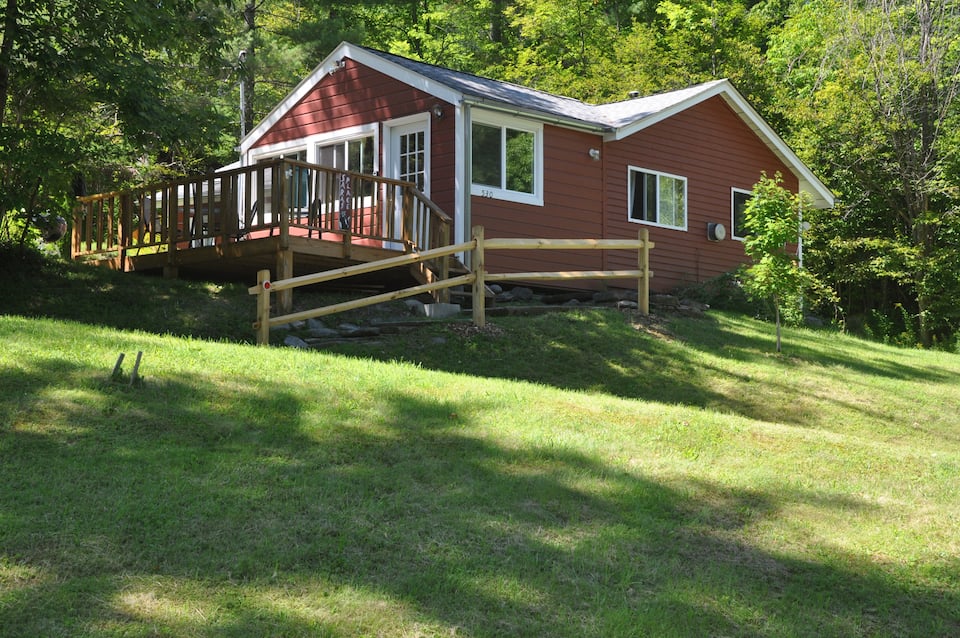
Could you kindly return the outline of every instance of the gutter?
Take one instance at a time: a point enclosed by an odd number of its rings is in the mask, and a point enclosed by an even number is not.
[[[557,116],[547,115],[542,111],[531,109],[525,109],[506,104],[502,102],[481,97],[471,96],[464,94],[462,103],[471,106],[476,106],[512,115],[533,118],[562,127],[574,129],[592,133],[603,134],[615,131],[610,127],[573,118],[565,118]]]

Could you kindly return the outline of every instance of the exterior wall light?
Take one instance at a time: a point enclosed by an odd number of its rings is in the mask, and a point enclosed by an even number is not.
[[[439,104],[435,104],[432,108],[432,112],[433,116],[437,119],[441,119],[444,115],[443,107]]]
[[[595,161],[599,161],[601,156],[600,150],[596,148],[590,148],[588,152],[591,159]]]
[[[346,65],[346,58],[340,58],[332,63],[330,67],[328,67],[327,72],[328,74],[332,75],[343,69]]]

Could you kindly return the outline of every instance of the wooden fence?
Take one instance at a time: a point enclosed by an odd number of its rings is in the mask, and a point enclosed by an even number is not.
[[[465,285],[472,286],[473,323],[479,327],[485,326],[485,292],[487,283],[503,281],[569,281],[587,279],[638,279],[638,308],[643,315],[649,314],[649,283],[653,274],[649,267],[649,252],[655,245],[649,241],[648,229],[641,229],[637,239],[565,239],[485,238],[483,227],[474,227],[471,241],[383,260],[272,282],[269,269],[258,271],[258,285],[249,288],[248,293],[257,296],[257,320],[254,324],[258,344],[267,346],[271,327],[333,314],[376,304]],[[462,252],[471,254],[472,272],[464,275],[323,307],[271,317],[271,293],[373,272],[435,260],[446,261],[447,257]],[[485,253],[489,250],[637,250],[637,269],[626,270],[489,273],[485,272]]]

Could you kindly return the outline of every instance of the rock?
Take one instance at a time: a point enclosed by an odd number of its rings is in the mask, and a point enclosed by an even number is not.
[[[497,295],[503,292],[503,288],[498,284],[492,284],[486,287],[495,295]]]
[[[562,306],[569,307],[574,307],[579,306],[582,304],[581,303],[578,299],[574,298],[569,300],[562,304]]]
[[[306,321],[306,327],[308,330],[327,329],[326,325],[322,322],[315,318],[311,318]]]
[[[601,291],[594,293],[592,298],[594,302],[599,303],[614,302],[619,300],[619,297],[617,293],[613,291],[605,290],[607,291]]]
[[[317,328],[308,329],[306,334],[314,338],[334,338],[340,336],[340,331],[321,326]]]
[[[357,325],[350,323],[343,323],[338,326],[337,330],[342,334],[355,331],[359,328]]]
[[[511,290],[511,292],[515,300],[522,301],[528,301],[532,300],[534,296],[533,292],[530,288],[522,287],[516,287]]]
[[[616,308],[620,309],[637,309],[639,306],[637,302],[624,299],[617,302]]]
[[[309,344],[301,338],[294,335],[287,335],[284,340],[284,345],[290,347],[301,349],[309,349]]]
[[[677,308],[680,304],[679,299],[675,296],[667,294],[652,294],[650,297],[650,304],[665,308]]]
[[[544,295],[541,299],[542,302],[549,305],[558,305],[563,304],[572,300],[576,300],[582,302],[590,301],[592,298],[592,294],[587,292],[570,292],[568,293],[559,293]]]
[[[340,330],[339,335],[343,337],[356,338],[378,336],[382,333],[379,328],[374,326],[353,326],[350,324],[344,324],[344,326],[352,326],[352,327]]]
[[[419,301],[415,299],[405,299],[404,303],[410,312],[415,315],[421,316],[425,316],[424,303]]]

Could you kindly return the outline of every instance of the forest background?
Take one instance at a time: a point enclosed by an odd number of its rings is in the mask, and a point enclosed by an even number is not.
[[[960,0],[760,0],[417,0],[334,2],[315,0],[4,0],[0,39],[0,241],[21,242],[68,214],[74,197],[209,170],[233,161],[240,131],[249,130],[338,43],[345,40],[448,67],[598,103],[623,100],[632,89],[649,94],[726,76],[838,197],[835,209],[805,213],[811,228],[804,240],[804,265],[838,293],[839,305],[827,310],[830,318],[892,342],[957,349],[960,313]],[[241,115],[241,85],[248,105]]]

